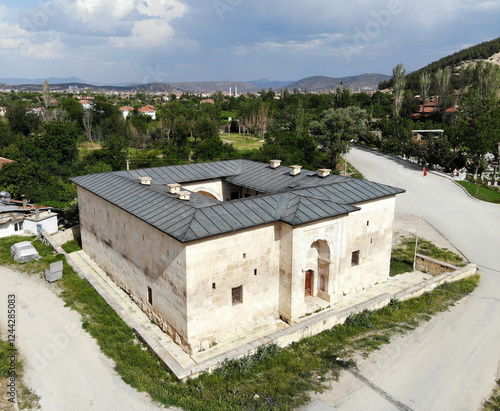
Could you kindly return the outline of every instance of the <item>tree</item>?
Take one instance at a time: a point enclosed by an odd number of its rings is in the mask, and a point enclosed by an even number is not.
[[[218,136],[211,138],[207,138],[195,145],[193,152],[193,159],[197,161],[215,161],[226,160],[234,158],[236,151],[232,145],[233,144],[224,143]]]
[[[75,122],[81,128],[83,124],[83,119],[84,111],[83,106],[75,99],[71,97],[67,97],[61,100],[61,107],[67,115],[71,121]]]
[[[19,156],[16,160],[22,162],[30,162],[39,165],[39,167],[57,176],[67,176],[71,174],[73,164],[78,158],[78,150],[77,146],[78,132],[77,127],[73,124],[55,120],[44,124],[40,133],[31,138],[22,138],[17,140],[16,144],[19,150]]]
[[[6,117],[9,122],[10,127],[12,132],[16,134],[20,133],[26,136],[36,132],[39,128],[42,122],[40,117],[36,114],[32,113],[28,111],[29,109],[26,104],[22,101],[15,101],[14,103],[7,107],[6,113]]]
[[[436,88],[439,95],[439,107],[441,111],[445,111],[447,107],[448,103],[449,94],[451,81],[452,72],[450,67],[446,67],[443,71],[443,69],[436,70],[435,77]]]
[[[43,80],[42,85],[43,97],[45,108],[47,109],[49,105],[50,99],[50,86],[48,81],[47,80]]]
[[[430,73],[424,71],[420,74],[419,80],[420,80],[421,99],[422,99],[423,111],[425,114],[426,103],[429,96],[429,92],[431,84],[431,77]]]
[[[498,97],[491,95],[487,95],[487,90],[470,89],[462,99],[459,107],[458,116],[458,131],[460,140],[463,145],[465,150],[474,163],[475,169],[475,178],[477,178],[478,169],[483,161],[486,153],[495,153],[497,145],[500,140],[500,103]]]
[[[367,124],[368,120],[366,111],[356,107],[350,107],[346,108],[330,109],[323,112],[319,120],[315,121],[310,124],[311,133],[315,136],[316,140],[319,145],[321,150],[327,154],[328,164],[331,168],[335,169],[341,155],[347,151],[350,146],[352,140],[357,140],[359,136],[368,132]]]
[[[394,115],[396,119],[399,117],[405,88],[406,84],[406,70],[401,62],[393,70],[393,86],[394,106],[393,104]]]
[[[195,141],[199,138],[202,140],[218,137],[219,133],[219,129],[216,123],[206,115],[203,115],[196,119],[193,130],[193,134]]]

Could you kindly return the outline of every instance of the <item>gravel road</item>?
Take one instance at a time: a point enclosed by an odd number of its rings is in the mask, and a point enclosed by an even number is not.
[[[123,382],[113,369],[113,362],[102,354],[95,340],[81,328],[81,315],[64,306],[64,302],[55,294],[55,285],[50,285],[36,275],[29,276],[0,266],[0,324],[3,336],[6,336],[7,314],[7,296],[13,293],[16,297],[16,335],[17,345],[25,364],[25,384],[41,397],[40,403],[42,410],[59,411],[99,410],[114,411],[159,410],[147,394],[139,393]]]

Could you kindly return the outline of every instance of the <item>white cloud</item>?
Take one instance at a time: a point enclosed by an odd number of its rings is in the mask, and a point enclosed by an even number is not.
[[[275,52],[292,53],[303,53],[305,52],[329,54],[339,54],[338,43],[344,35],[338,33],[334,34],[327,33],[323,33],[312,36],[308,36],[302,40],[289,40],[281,42],[277,41],[266,41],[254,43],[250,45],[237,46],[233,50],[233,54],[242,56],[250,54],[254,52],[264,52],[271,53]]]
[[[131,36],[123,37],[115,37],[112,39],[114,46],[119,47],[148,48],[160,47],[166,45],[175,35],[174,30],[169,26],[165,24],[163,20],[159,19],[153,19],[149,20],[143,20],[135,22]]]

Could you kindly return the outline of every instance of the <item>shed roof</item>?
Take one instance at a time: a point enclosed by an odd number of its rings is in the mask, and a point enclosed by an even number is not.
[[[106,173],[75,177],[70,179],[79,186],[111,203],[182,242],[187,242],[274,222],[282,221],[293,226],[347,214],[359,210],[356,204],[402,193],[404,190],[368,181],[333,175],[321,178],[317,172],[306,170],[295,176],[290,176],[290,168],[281,166],[273,170],[268,164],[245,160],[230,160],[218,162],[193,164]],[[236,185],[255,190],[262,194],[242,199],[221,202],[193,192],[189,201],[179,200],[175,194],[169,194],[166,184],[175,183],[183,184],[214,179],[221,179]],[[151,178],[151,186],[141,185],[137,178],[146,176]]]

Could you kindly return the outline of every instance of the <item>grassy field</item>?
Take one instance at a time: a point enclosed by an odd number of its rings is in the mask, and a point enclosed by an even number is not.
[[[415,248],[415,238],[413,235],[412,237],[404,238],[399,245],[393,247],[391,259],[390,272],[390,276],[394,276],[400,274],[413,271],[413,264]],[[423,239],[419,239],[418,246],[418,253],[424,255],[434,258],[447,263],[459,266],[463,266],[464,262],[462,257],[448,250],[437,247],[432,243]]]
[[[136,336],[133,332],[86,281],[81,279],[64,261],[64,276],[58,283],[63,290],[61,296],[68,306],[81,313],[83,320],[82,327],[94,337],[103,352],[115,362],[115,369],[127,383],[140,391],[148,392],[154,400],[166,405],[174,405],[189,410],[289,410],[306,404],[309,400],[308,392],[325,390],[332,380],[337,379],[341,368],[355,365],[352,359],[356,353],[368,353],[389,342],[393,335],[411,330],[434,314],[447,309],[463,296],[473,291],[479,281],[479,275],[451,284],[446,284],[419,298],[401,302],[394,302],[382,309],[373,312],[367,311],[351,316],[345,323],[312,337],[304,339],[285,348],[280,348],[275,345],[261,347],[256,354],[241,359],[228,361],[211,374],[204,374],[198,378],[181,383]],[[55,259],[64,259],[64,256],[56,256],[44,245],[34,243],[44,258],[35,264],[30,263],[17,267],[29,272],[40,271]],[[25,238],[0,238],[0,263],[14,265],[10,252],[10,245]],[[71,244],[69,249],[76,249],[78,244]]]
[[[245,150],[258,149],[262,147],[264,143],[264,140],[256,137],[252,137],[247,133],[244,138],[243,134],[234,133],[229,134],[221,134],[220,137],[223,141],[227,143],[231,143],[235,149],[240,150]]]
[[[462,181],[457,182],[463,187],[474,197],[480,199],[480,200],[500,204],[500,192],[493,189],[481,186],[471,182]]]

